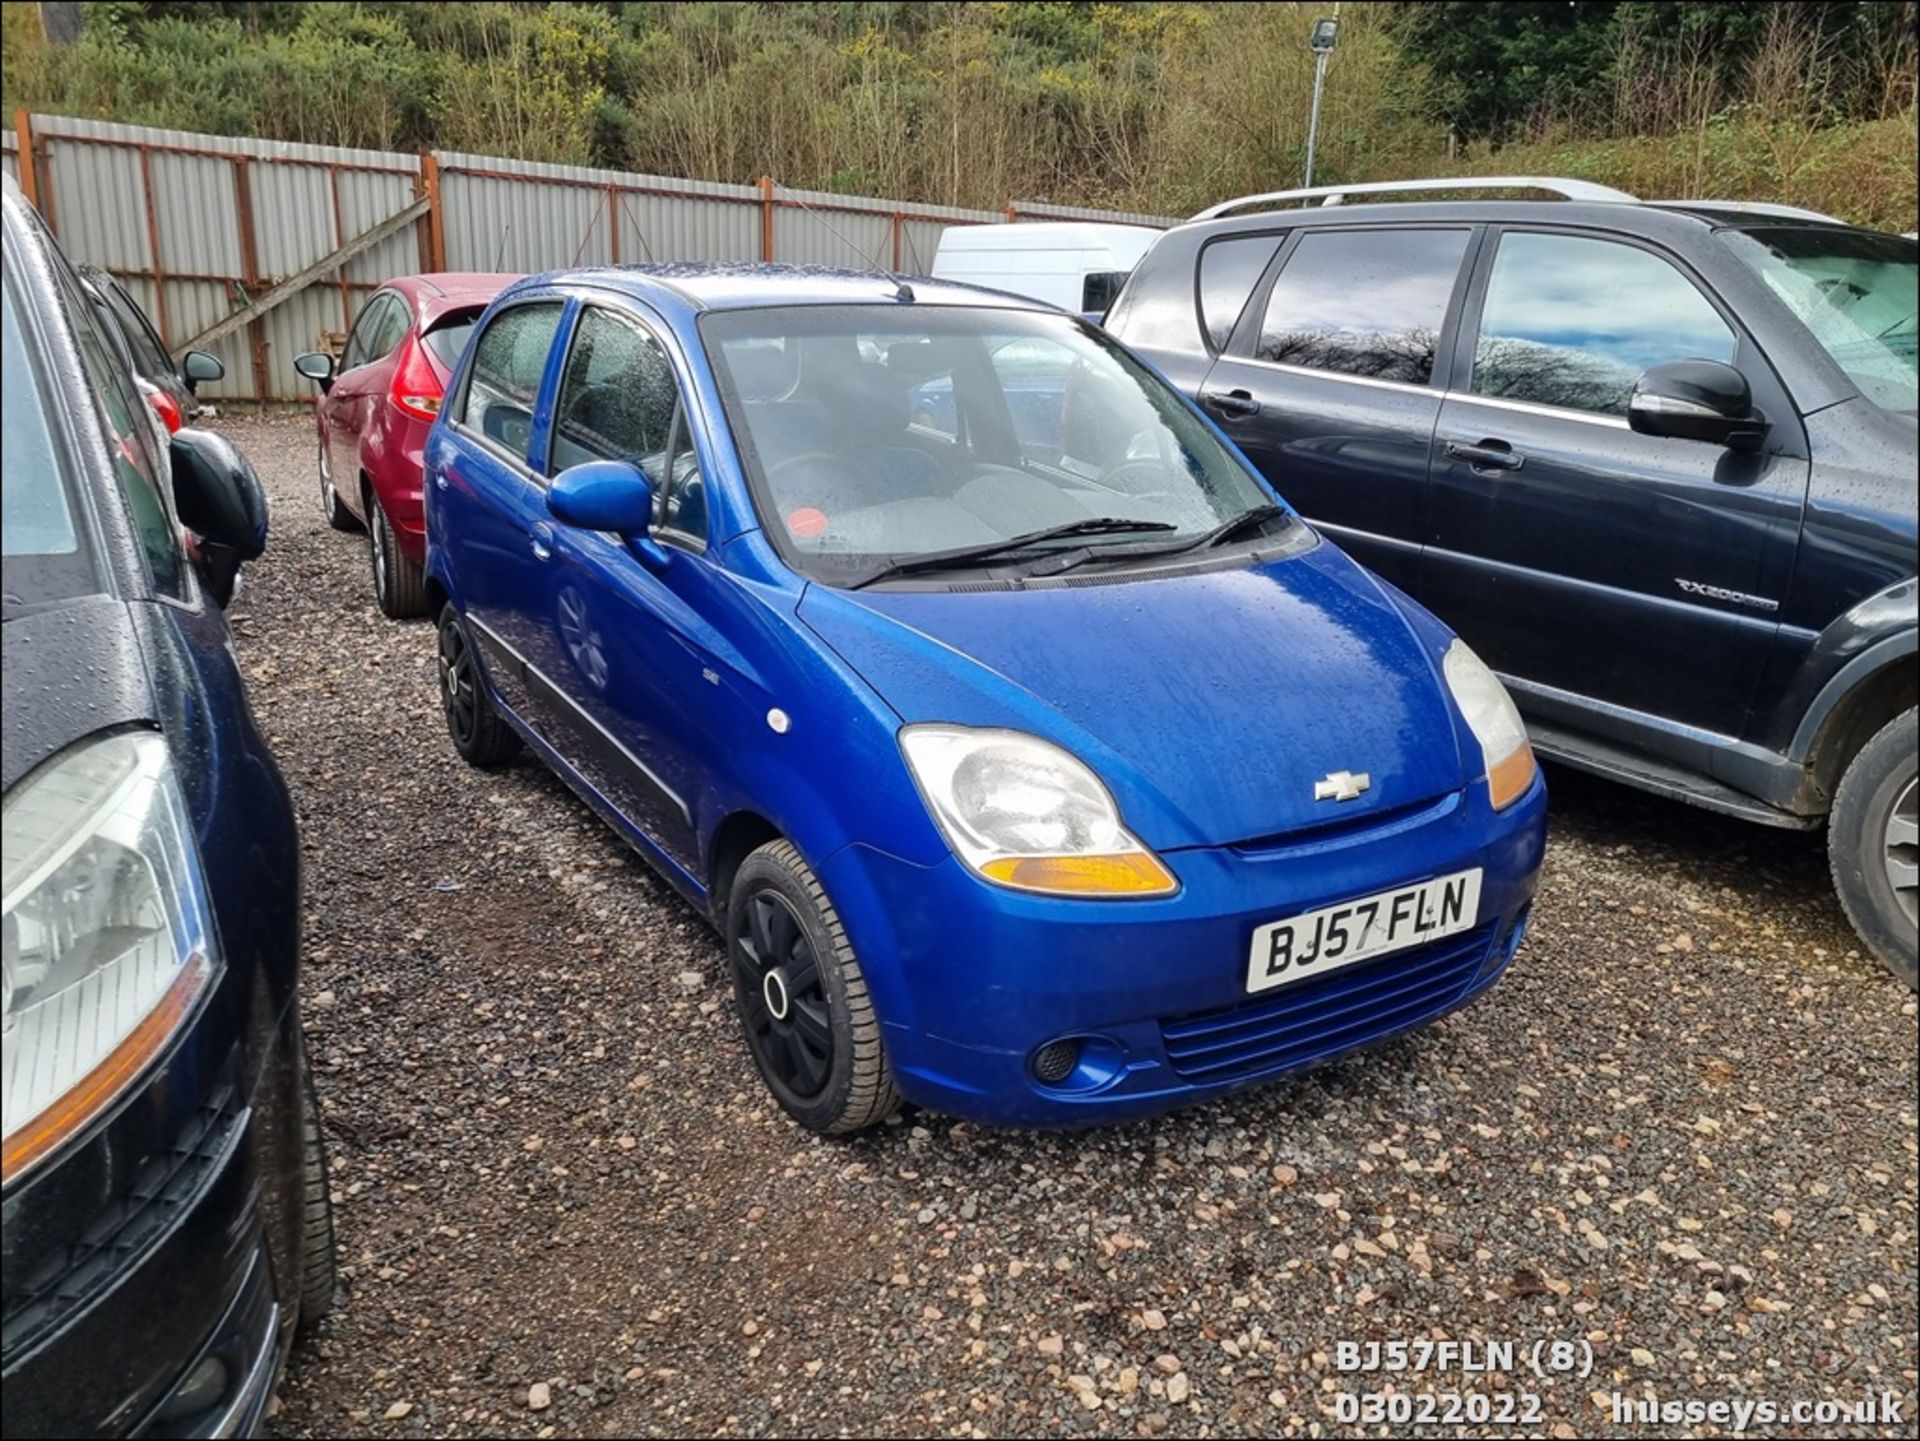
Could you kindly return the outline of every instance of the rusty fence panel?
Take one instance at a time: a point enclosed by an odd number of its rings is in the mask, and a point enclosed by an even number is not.
[[[152,318],[168,345],[179,350],[195,336],[415,200],[421,160],[415,155],[263,141],[35,114],[29,121],[41,209],[70,258],[112,271]],[[420,268],[414,237],[401,233],[348,263],[339,277],[317,283],[210,347],[227,365],[225,380],[201,388],[209,401],[304,399],[312,388],[292,370],[293,357],[320,344],[324,333],[343,331],[367,293],[394,272]]]
[[[27,187],[72,260],[103,266],[120,278],[174,350],[424,198],[425,214],[211,345],[227,366],[226,380],[203,389],[212,400],[305,400],[312,388],[291,369],[294,356],[347,329],[367,294],[390,276],[435,269],[527,273],[576,265],[656,261],[778,261],[925,274],[946,227],[1017,220],[1078,219],[1165,227],[1171,219],[1020,201],[994,212],[788,188],[765,177],[753,184],[729,184],[447,152],[415,155],[215,136],[55,116],[19,114],[3,135],[6,170]]]

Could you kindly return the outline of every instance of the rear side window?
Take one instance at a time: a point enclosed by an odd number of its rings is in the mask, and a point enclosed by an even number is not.
[[[1253,290],[1284,237],[1279,235],[1255,235],[1213,241],[1202,251],[1199,264],[1198,289],[1202,329],[1213,351],[1223,350]]]
[[[496,447],[525,463],[528,456],[534,407],[563,306],[557,302],[517,305],[496,315],[475,343],[474,357],[458,417],[459,423],[484,437]]]
[[[424,343],[449,370],[455,368],[480,314],[475,311],[451,320],[443,320],[423,337]]]
[[[1104,315],[1110,308],[1124,286],[1128,275],[1126,271],[1089,272],[1083,279],[1081,313]]]
[[[1474,393],[1625,417],[1634,383],[1647,368],[1672,360],[1700,358],[1732,362],[1735,350],[1735,335],[1693,283],[1669,262],[1637,246],[1573,235],[1510,233],[1501,238],[1488,283],[1475,353],[1471,388]]]
[[[1255,352],[1257,359],[1335,373],[1424,385],[1430,381],[1444,318],[1469,237],[1467,230],[1412,230],[1376,229],[1364,231],[1315,231],[1303,234],[1270,292]]]

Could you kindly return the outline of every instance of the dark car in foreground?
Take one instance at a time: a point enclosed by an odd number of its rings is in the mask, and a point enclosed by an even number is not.
[[[422,487],[422,458],[427,434],[440,407],[449,377],[480,311],[516,276],[481,273],[435,273],[394,278],[373,293],[356,316],[338,362],[322,351],[297,357],[294,367],[320,387],[315,405],[321,508],[329,524],[339,531],[367,530],[375,599],[386,616],[398,619],[427,613],[422,568],[426,548]]]
[[[1773,826],[1826,829],[1836,890],[1859,935],[1894,972],[1914,984],[1920,892],[1920,766],[1916,762],[1916,243],[1798,212],[1698,200],[1651,204],[1580,181],[1467,179],[1284,192],[1226,203],[1167,233],[1134,271],[1107,324],[1210,411],[1239,446],[1320,529],[1453,626],[1510,686],[1542,755],[1691,803]],[[1495,187],[1556,191],[1569,198],[1343,203],[1357,194]]]
[[[1544,845],[1546,796],[1517,712],[1486,668],[1423,610],[1363,571],[1288,510],[1197,410],[1097,329],[1034,301],[940,282],[793,267],[661,266],[562,272],[513,286],[481,320],[428,443],[428,585],[440,607],[442,703],[454,746],[474,765],[499,765],[528,745],[723,932],[746,1044],[774,1098],[806,1127],[838,1133],[882,1121],[899,1099],[1004,1124],[1116,1122],[1257,1085],[1425,1024],[1494,986],[1523,938]],[[1035,373],[1068,376],[1076,422],[1031,423]],[[923,410],[930,389],[950,397],[943,423]]]
[[[0,863],[4,1142],[0,1168],[0,1421],[7,1436],[236,1435],[257,1422],[295,1326],[327,1310],[334,1276],[325,1163],[295,1004],[300,932],[299,845],[287,789],[251,717],[217,597],[265,541],[265,501],[245,460],[222,438],[186,427],[164,445],[99,314],[10,178],[4,189],[4,644],[4,859]]]

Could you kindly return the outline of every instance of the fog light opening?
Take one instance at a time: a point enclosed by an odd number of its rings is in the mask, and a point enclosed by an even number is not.
[[[1078,1038],[1068,1038],[1050,1042],[1035,1053],[1030,1063],[1032,1074],[1043,1085],[1056,1086],[1069,1077],[1077,1066],[1080,1058],[1081,1044]]]
[[[154,1418],[157,1423],[183,1422],[196,1418],[218,1406],[225,1397],[229,1387],[229,1366],[220,1355],[207,1355],[196,1364],[157,1411]]]

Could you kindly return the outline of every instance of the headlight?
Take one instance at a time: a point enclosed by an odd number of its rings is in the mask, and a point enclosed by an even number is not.
[[[1172,893],[1179,885],[1161,862],[1124,828],[1113,800],[1099,779],[1081,762],[1052,743],[1015,731],[936,725],[911,725],[899,732],[903,754],[935,820],[959,859],[982,878],[1019,890],[1074,896],[1137,897]]]
[[[1443,670],[1449,689],[1481,747],[1492,807],[1502,809],[1524,794],[1535,775],[1535,761],[1520,714],[1497,677],[1463,641],[1455,640],[1444,657]]]
[[[127,733],[72,749],[19,785],[4,803],[0,868],[0,975],[0,1039],[4,1044],[4,1148],[0,1172],[9,1184],[85,1126],[120,1095],[175,1034],[212,978],[214,963],[200,871],[189,824],[165,744],[157,735]]]

